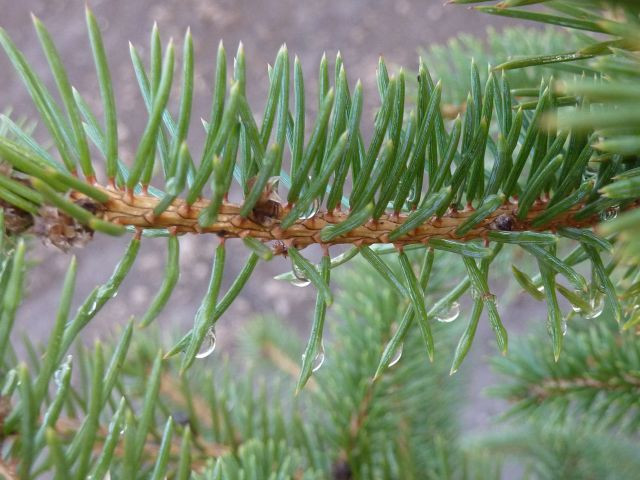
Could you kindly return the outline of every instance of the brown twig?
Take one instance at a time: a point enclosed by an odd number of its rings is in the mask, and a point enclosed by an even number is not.
[[[221,205],[216,222],[203,228],[198,223],[198,216],[210,203],[206,200],[198,200],[191,206],[181,199],[176,199],[166,211],[157,216],[152,213],[159,202],[159,198],[143,195],[130,196],[127,192],[103,188],[110,198],[97,214],[103,219],[117,224],[145,229],[159,229],[174,228],[177,233],[212,233],[227,238],[243,238],[248,236],[263,241],[283,241],[289,245],[302,248],[312,244],[323,244],[319,234],[324,227],[337,224],[349,218],[346,212],[320,212],[311,218],[297,221],[284,231],[279,224],[289,210],[283,204],[272,217],[262,215],[243,218],[240,214],[240,205],[225,202]],[[458,236],[454,231],[474,213],[472,209],[457,211],[450,210],[440,218],[433,217],[409,233],[393,241],[397,246],[424,243],[431,239],[446,239],[464,241],[486,238],[489,231],[502,229],[495,222],[502,216],[511,218],[509,229],[515,231],[552,231],[561,227],[593,227],[600,219],[596,216],[576,221],[574,216],[583,207],[579,204],[560,214],[545,226],[532,226],[532,220],[546,209],[546,203],[540,200],[531,207],[527,216],[521,220],[516,219],[517,203],[507,202],[478,224],[463,236]],[[379,243],[389,243],[389,234],[407,220],[407,215],[385,213],[376,221],[371,221],[327,242],[326,245],[343,244],[365,245]],[[82,198],[80,194],[75,193],[74,198]]]
[[[593,389],[599,391],[612,391],[624,389],[640,390],[640,379],[630,375],[624,375],[624,380],[626,383],[621,382],[616,379],[611,379],[604,381],[589,377],[578,377],[567,379],[548,379],[538,384],[531,386],[528,393],[539,401],[543,401],[551,397],[563,394],[576,390]],[[521,398],[516,399],[521,401]]]

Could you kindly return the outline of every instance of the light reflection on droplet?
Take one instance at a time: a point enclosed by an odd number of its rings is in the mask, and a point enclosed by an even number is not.
[[[90,317],[94,316],[98,308],[97,301],[94,301],[86,311],[86,315]]]
[[[400,360],[402,356],[403,352],[403,343],[400,343],[396,349],[393,356],[389,362],[388,367],[392,367],[397,364]]]
[[[66,368],[67,370],[72,360],[72,355],[67,355],[66,360],[62,366],[54,371],[53,378],[55,384],[59,389],[63,384],[63,379]]]
[[[619,212],[619,206],[613,206],[606,209],[602,212],[601,217],[603,221],[611,220],[617,217],[617,216]]]
[[[596,318],[601,314],[604,309],[604,296],[600,295],[595,295],[590,301],[590,311],[585,314],[585,318],[590,319]]]
[[[315,216],[317,213],[319,209],[320,205],[320,201],[316,198],[311,205],[300,217],[301,220],[306,220],[311,218]]]
[[[403,342],[400,342],[397,346],[388,364],[388,367],[392,367],[397,364],[400,360],[402,356],[403,352]],[[399,322],[393,322],[390,327],[390,331],[392,339],[394,337],[399,327]]]
[[[305,277],[304,273],[292,262],[292,271],[295,278],[290,281],[291,284],[297,287],[305,287],[311,284],[309,279]]]
[[[442,309],[435,313],[435,319],[440,322],[444,323],[448,323],[452,322],[458,318],[460,314],[460,307],[458,302],[455,301],[450,304],[444,306]]]
[[[322,366],[325,360],[325,352],[323,343],[321,342],[318,350],[313,360],[312,367],[312,372],[315,372],[319,370]]]
[[[216,345],[216,337],[215,328],[211,327],[207,332],[204,339],[200,349],[198,353],[196,354],[196,358],[200,359],[205,358],[209,356],[214,352]]]

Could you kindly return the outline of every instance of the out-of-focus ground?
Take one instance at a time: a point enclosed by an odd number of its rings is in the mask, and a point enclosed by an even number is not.
[[[195,41],[196,64],[195,103],[190,144],[196,152],[203,139],[198,118],[208,116],[217,42],[223,38],[230,59],[240,41],[244,42],[248,68],[248,91],[254,111],[261,112],[267,88],[267,63],[272,62],[280,45],[286,42],[291,53],[301,58],[309,94],[308,103],[313,109],[318,64],[324,51],[332,59],[341,50],[351,85],[360,77],[364,85],[366,109],[362,127],[370,126],[378,98],[374,81],[378,57],[382,54],[393,71],[399,64],[411,69],[417,66],[417,48],[440,43],[462,32],[482,35],[487,25],[507,26],[509,22],[474,13],[462,6],[442,6],[443,0],[330,0],[311,2],[276,0],[94,0],[89,2],[100,22],[113,74],[119,113],[122,157],[129,161],[146,117],[129,58],[129,40],[146,55],[152,22],[157,21],[163,38],[180,40],[190,25]],[[0,0],[0,24],[48,82],[52,83],[28,13],[33,12],[48,26],[71,74],[71,80],[99,113],[100,109],[98,90],[84,22],[84,0]],[[314,294],[312,287],[301,289],[271,279],[274,275],[290,268],[286,260],[279,259],[261,264],[242,294],[217,325],[219,349],[231,344],[243,321],[253,315],[274,313],[300,331],[308,331]],[[133,272],[123,284],[119,296],[107,305],[84,334],[87,340],[145,310],[160,283],[165,260],[165,239],[145,240]],[[177,334],[188,329],[205,290],[216,240],[212,237],[181,237],[181,282],[158,321],[163,330]],[[70,257],[50,247],[37,246],[30,256],[37,263],[29,276],[29,296],[20,310],[18,326],[34,339],[45,338],[55,315],[63,274]],[[485,359],[494,353],[491,331],[484,324],[462,369],[466,371],[470,389],[463,420],[466,428],[480,428],[489,424],[490,418],[505,406],[484,397],[480,391],[494,380]],[[96,237],[86,248],[75,251],[79,261],[77,300],[85,297],[94,286],[106,279],[119,259],[129,239]],[[4,54],[0,54],[0,105],[13,105],[15,116],[34,115],[30,99]],[[512,336],[523,330],[523,311],[530,321],[542,321],[544,313],[519,297],[503,316]],[[235,277],[247,253],[239,242],[230,240],[225,286]],[[464,311],[459,321],[466,321]],[[206,360],[216,362],[215,355]]]

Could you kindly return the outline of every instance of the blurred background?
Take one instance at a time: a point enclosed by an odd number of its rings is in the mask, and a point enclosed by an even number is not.
[[[188,143],[197,156],[204,135],[198,119],[208,116],[216,50],[221,38],[231,59],[240,41],[244,42],[248,69],[248,93],[254,111],[261,112],[267,89],[267,64],[273,61],[280,45],[287,42],[290,54],[300,56],[310,100],[315,96],[318,64],[324,51],[330,60],[341,50],[351,86],[360,77],[364,87],[365,109],[362,124],[366,136],[379,101],[374,77],[379,55],[384,57],[392,74],[402,65],[409,70],[417,69],[418,49],[443,43],[460,33],[472,33],[482,39],[489,24],[501,28],[514,23],[477,14],[461,6],[443,5],[443,0],[327,0],[320,2],[302,2],[295,0],[94,0],[89,2],[101,24],[114,82],[120,121],[119,129],[123,159],[129,162],[147,116],[130,62],[128,41],[146,55],[151,26],[157,21],[164,42],[171,37],[180,42],[188,26],[194,35],[196,62],[193,123]],[[0,0],[0,23],[47,83],[53,85],[29,15],[33,11],[48,27],[71,74],[71,81],[91,103],[97,113],[102,110],[85,25],[83,0]],[[273,280],[273,276],[291,268],[288,260],[277,258],[269,263],[261,263],[243,293],[217,324],[218,347],[215,354],[205,360],[214,366],[224,352],[232,350],[235,338],[245,321],[258,314],[275,314],[306,336],[310,325],[315,294],[312,287],[302,289]],[[126,321],[131,315],[142,315],[160,284],[165,261],[165,239],[146,239],[133,272],[124,283],[118,298],[109,303],[85,332],[87,341]],[[189,328],[206,287],[216,241],[212,236],[187,236],[181,238],[181,277],[177,290],[157,322],[174,339]],[[51,247],[39,246],[32,252],[33,267],[27,301],[19,313],[18,324],[33,340],[46,337],[58,301],[63,272],[68,264],[69,256]],[[494,381],[486,359],[495,353],[492,333],[484,321],[462,370],[469,382],[463,422],[466,428],[487,428],[493,416],[505,406],[484,396],[481,390]],[[128,240],[97,236],[87,247],[73,252],[79,259],[78,299],[84,298],[96,284],[105,281],[120,257]],[[12,105],[14,118],[36,118],[29,97],[3,53],[0,57],[0,105]],[[526,298],[517,297],[500,303],[505,323],[512,338],[524,330],[524,322],[544,322],[544,304],[534,305]],[[225,286],[235,277],[247,254],[240,242],[230,241]],[[314,115],[315,102],[308,100],[310,120]],[[463,322],[469,310],[463,306]]]

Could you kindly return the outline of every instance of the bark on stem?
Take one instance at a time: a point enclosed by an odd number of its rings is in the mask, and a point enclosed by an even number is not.
[[[282,230],[279,225],[287,212],[286,206],[282,205],[277,214],[271,218],[261,215],[257,218],[239,216],[240,205],[226,202],[222,204],[216,222],[206,227],[198,225],[198,215],[210,202],[201,199],[190,206],[182,199],[176,199],[166,211],[156,217],[152,212],[159,202],[158,198],[146,195],[130,196],[127,192],[100,187],[108,194],[109,200],[102,205],[102,210],[96,214],[103,219],[117,224],[147,229],[174,228],[177,233],[212,233],[227,238],[239,238],[250,237],[265,241],[282,241],[286,244],[301,248],[314,244],[321,244],[320,231],[326,226],[343,222],[349,215],[344,212],[320,212],[311,218],[298,221],[288,229]],[[533,227],[530,222],[546,208],[546,203],[539,202],[532,206],[525,220],[516,220],[517,204],[507,202],[463,236],[456,235],[455,230],[472,214],[473,210],[449,211],[440,218],[433,217],[408,234],[397,239],[393,243],[400,246],[427,242],[433,238],[463,241],[486,238],[489,231],[501,229],[496,225],[496,219],[502,215],[510,216],[513,221],[511,225],[511,231],[552,231],[561,227],[592,227],[600,220],[597,216],[580,220],[573,218],[583,205],[578,205],[559,215],[543,227]],[[378,221],[371,221],[331,241],[327,245],[342,244],[364,245],[389,242],[387,235],[406,221],[407,215],[384,214]],[[74,193],[74,198],[81,198],[82,194]]]

